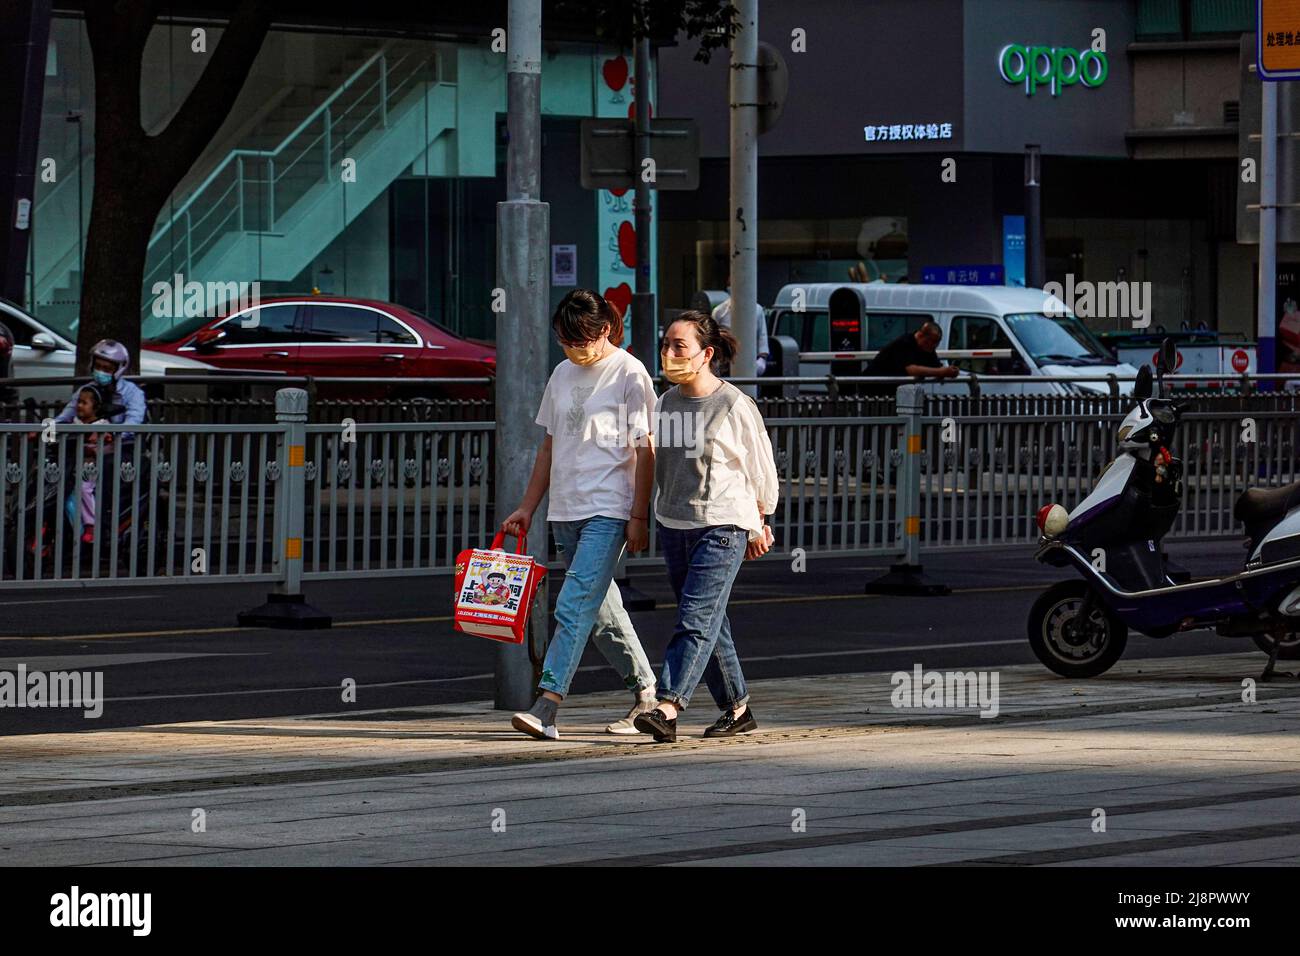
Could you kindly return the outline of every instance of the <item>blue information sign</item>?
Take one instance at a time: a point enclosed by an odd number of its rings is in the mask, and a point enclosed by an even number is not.
[[[1007,285],[1024,287],[1026,283],[1025,278],[1025,218],[1020,215],[1003,215],[1003,260]]]
[[[1003,265],[957,265],[955,266],[942,266],[922,267],[922,280],[924,284],[998,285],[1005,285],[1005,277]]]

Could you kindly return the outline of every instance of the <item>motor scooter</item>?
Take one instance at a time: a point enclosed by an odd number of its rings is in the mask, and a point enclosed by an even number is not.
[[[1300,659],[1300,481],[1278,488],[1248,489],[1235,501],[1234,517],[1245,525],[1247,558],[1240,572],[1195,581],[1173,571],[1159,543],[1175,522],[1183,500],[1182,462],[1169,451],[1186,405],[1164,397],[1163,374],[1177,360],[1172,341],[1166,340],[1158,356],[1154,395],[1150,367],[1142,366],[1133,395],[1138,401],[1118,428],[1118,455],[1103,472],[1091,493],[1069,513],[1059,504],[1046,504],[1036,515],[1041,535],[1036,559],[1050,566],[1075,569],[1082,579],[1055,583],[1035,601],[1028,619],[1028,639],[1037,658],[1054,673],[1073,678],[1094,677],[1107,671],[1123,654],[1130,629],[1152,638],[1166,638],[1179,632],[1212,627],[1223,637],[1249,637],[1270,656],[1261,679],[1271,678],[1277,659]]]
[[[23,579],[49,578],[54,575],[54,560],[61,550],[64,575],[78,562],[82,573],[90,574],[89,562],[97,552],[102,562],[114,554],[123,568],[129,568],[134,546],[137,569],[146,567],[150,547],[164,555],[165,539],[151,527],[148,497],[152,462],[148,449],[136,457],[134,440],[88,444],[79,468],[71,443],[60,452],[58,444],[41,441],[33,435],[26,454],[21,457],[28,464],[10,463],[10,491],[3,499],[0,520],[6,539],[0,549],[3,559],[0,571],[6,578],[17,575],[21,561]],[[67,510],[69,497],[76,501],[82,479],[93,475],[98,470],[104,477],[96,505],[98,533],[102,535],[98,551],[77,536],[81,530]],[[121,483],[116,496],[113,492],[113,476],[121,474]],[[105,416],[120,413],[121,406],[108,406]],[[113,468],[116,456],[125,463],[121,470]]]

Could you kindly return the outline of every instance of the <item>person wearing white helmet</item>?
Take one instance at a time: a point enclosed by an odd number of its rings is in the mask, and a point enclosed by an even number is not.
[[[104,397],[104,406],[118,406],[107,420],[113,424],[140,424],[145,421],[147,406],[145,396],[140,387],[124,378],[130,363],[130,355],[126,347],[116,340],[106,339],[97,343],[92,350],[92,381]],[[76,407],[80,388],[72,396],[63,410],[54,420],[60,423],[76,421]],[[120,434],[120,440],[133,439],[133,433],[125,432]],[[112,436],[107,434],[104,440],[109,441]]]

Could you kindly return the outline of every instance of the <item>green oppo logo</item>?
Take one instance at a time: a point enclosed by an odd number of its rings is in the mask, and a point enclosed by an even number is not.
[[[1018,44],[1007,44],[999,54],[999,67],[1002,78],[1009,84],[1024,84],[1026,95],[1032,96],[1039,86],[1050,86],[1052,96],[1058,96],[1064,87],[1080,83],[1087,88],[1097,88],[1104,83],[1108,75],[1108,60],[1105,53],[1092,48],[1082,52],[1070,47],[1027,46]]]

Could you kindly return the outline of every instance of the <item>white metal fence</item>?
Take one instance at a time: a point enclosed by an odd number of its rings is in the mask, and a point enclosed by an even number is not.
[[[277,421],[263,424],[0,425],[0,588],[109,586],[135,584],[268,581],[293,594],[307,581],[376,575],[449,574],[461,549],[489,542],[498,517],[493,495],[494,425],[492,421],[309,423],[306,392],[287,388],[277,394]],[[1036,398],[1032,410],[994,400],[960,406],[903,387],[893,415],[768,418],[781,486],[781,502],[771,521],[778,543],[770,559],[787,561],[798,548],[809,558],[842,555],[896,555],[913,564],[923,549],[1029,544],[1036,540],[1035,512],[1047,502],[1075,505],[1114,455],[1114,434],[1126,408],[1110,399],[1086,406],[1074,398]],[[1185,503],[1173,536],[1234,536],[1233,503],[1246,487],[1279,485],[1300,479],[1300,436],[1295,413],[1285,407],[1243,409],[1222,400],[1186,414],[1174,453],[1185,460]],[[82,499],[93,499],[94,535],[84,535]],[[630,566],[658,564],[652,531],[651,551],[628,560]]]

